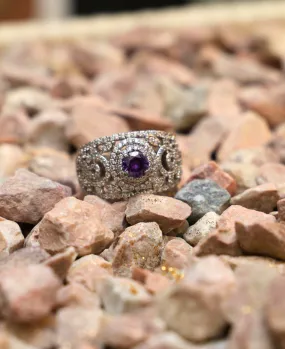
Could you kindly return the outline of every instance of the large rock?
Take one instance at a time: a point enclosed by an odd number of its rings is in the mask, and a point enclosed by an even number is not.
[[[15,176],[8,179],[0,186],[0,216],[13,221],[27,223],[35,224],[48,212],[54,207],[57,202],[66,197],[71,195],[71,189],[58,183],[42,177],[40,177],[24,169],[21,169],[16,172]]]
[[[131,276],[132,272],[132,268],[137,267],[153,270],[160,265],[162,249],[163,246],[162,233],[157,223],[153,222],[154,223],[139,223],[126,229],[120,236],[117,246],[115,247],[113,261],[113,269],[115,274],[121,276]]]
[[[237,206],[233,205],[228,208],[221,216],[217,225],[217,228],[212,232],[205,238],[199,242],[199,244],[195,247],[194,252],[196,255],[201,256],[211,254],[219,254],[217,255],[225,254],[233,256],[237,256],[242,254],[237,237],[236,226],[236,222],[240,220],[249,224],[256,221],[275,222],[275,218],[271,215],[265,214],[254,210],[250,210],[245,208],[241,206]]]
[[[244,207],[250,209],[267,213],[273,212],[277,205],[277,201],[279,200],[279,195],[277,189],[275,185],[270,183],[267,183],[262,185],[251,188],[236,196],[231,199],[231,205],[239,205]]]
[[[179,282],[166,290],[165,294],[159,299],[159,307],[161,316],[164,320],[169,328],[189,340],[199,342],[209,340],[221,336],[227,326],[227,321],[222,308],[222,304],[231,294],[235,286],[235,278],[231,269],[215,256],[211,256],[202,259],[195,262],[185,271],[184,278]]]
[[[208,212],[214,212],[220,214],[228,207],[230,199],[230,194],[225,189],[221,188],[218,184],[211,180],[206,179],[202,180],[197,179],[192,181],[182,188],[176,195],[176,199],[180,200],[188,204],[192,209],[192,213],[189,218],[189,222],[194,223],[201,218]]]
[[[114,237],[113,232],[103,225],[94,208],[91,204],[84,202],[72,197],[61,200],[51,211],[47,212],[38,227],[39,235],[39,242],[42,248],[53,254],[61,251],[67,247],[72,246],[76,249],[77,253],[81,256],[92,253],[100,253],[111,243]]]
[[[191,214],[191,208],[186,204],[178,200],[169,197],[147,194],[143,194],[134,197],[129,200],[126,211],[126,218],[128,222],[132,225],[142,222],[156,222],[160,227],[163,233],[167,233],[174,229],[180,227],[184,222]]]
[[[56,301],[56,293],[61,284],[59,280],[51,270],[50,268],[42,265],[31,265],[27,266],[22,266],[3,268],[0,273],[0,300],[2,305],[1,312],[4,318],[17,322],[29,322],[36,321],[48,315],[51,311]]]
[[[275,222],[261,221],[257,219],[256,220],[249,222],[238,220],[236,224],[236,229],[238,241],[243,251],[247,253],[266,256],[278,259],[285,260],[285,224]]]

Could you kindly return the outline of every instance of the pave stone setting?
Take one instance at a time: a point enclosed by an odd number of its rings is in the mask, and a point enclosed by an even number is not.
[[[77,159],[77,171],[79,182],[83,190],[88,194],[96,195],[104,199],[113,201],[124,200],[140,193],[162,193],[174,189],[181,179],[181,155],[177,143],[173,134],[161,131],[136,131],[99,138],[87,144],[80,149]]]

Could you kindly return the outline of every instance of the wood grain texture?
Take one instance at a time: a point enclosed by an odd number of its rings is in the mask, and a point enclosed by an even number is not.
[[[188,26],[211,25],[222,25],[227,23],[238,24],[245,26],[254,24],[257,29],[262,31],[268,36],[267,32],[272,33],[276,28],[285,30],[285,1],[273,0],[263,1],[224,3],[188,6],[155,11],[142,11],[130,14],[108,15],[101,15],[82,18],[74,18],[61,21],[53,21],[43,22],[35,21],[26,23],[8,24],[4,24],[0,25],[0,44],[8,43],[19,40],[49,39],[55,40],[70,39],[90,35],[102,38],[112,35],[124,32],[138,26],[164,27],[173,29]],[[261,22],[263,25],[256,25]],[[272,20],[275,20],[272,26]]]

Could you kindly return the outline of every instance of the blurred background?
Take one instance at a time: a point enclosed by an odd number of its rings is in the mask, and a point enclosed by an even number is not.
[[[90,0],[21,0],[17,1],[7,0],[0,0],[0,21],[27,20],[34,18],[60,18],[72,15],[84,15],[98,13],[104,13],[130,11],[134,10],[143,9],[157,8],[171,6],[176,6],[189,3],[214,2],[216,0],[135,0],[124,0],[120,1],[116,0],[106,0],[102,1]],[[226,0],[223,2],[234,2],[231,0]]]

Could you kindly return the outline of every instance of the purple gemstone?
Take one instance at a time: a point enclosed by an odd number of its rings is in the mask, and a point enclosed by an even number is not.
[[[130,177],[137,178],[144,176],[145,172],[148,170],[149,166],[149,162],[147,158],[142,152],[138,151],[134,151],[129,153],[129,155],[122,160],[122,167],[123,171],[127,172]]]

